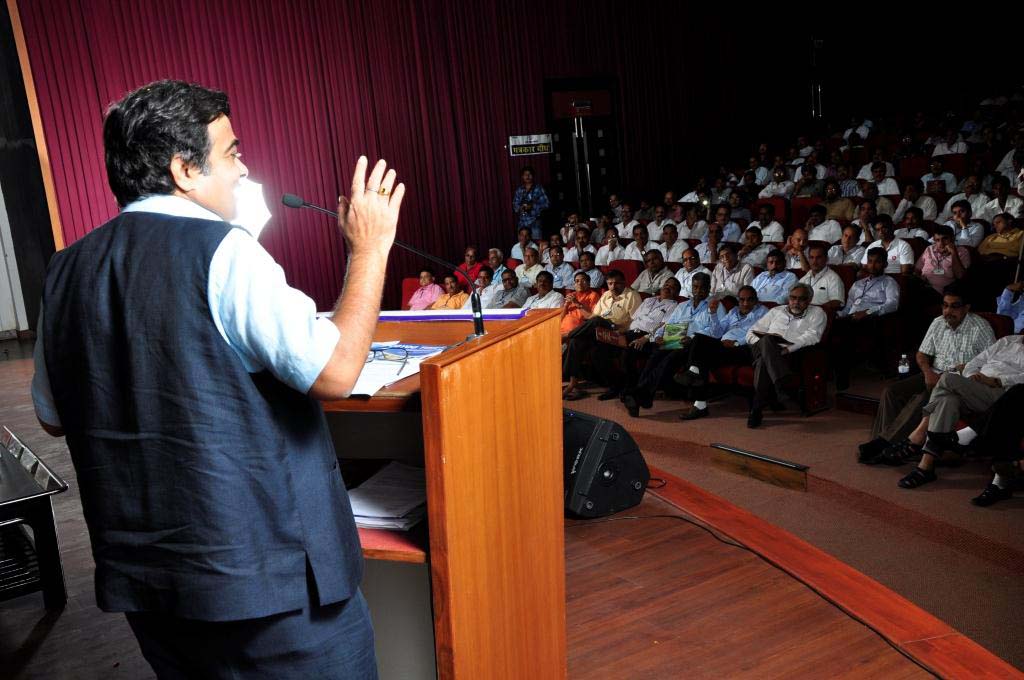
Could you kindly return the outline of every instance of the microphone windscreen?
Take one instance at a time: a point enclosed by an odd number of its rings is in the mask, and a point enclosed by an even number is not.
[[[302,198],[293,194],[287,194],[287,193],[282,196],[282,203],[286,206],[292,208],[300,208],[304,206],[304,202]]]

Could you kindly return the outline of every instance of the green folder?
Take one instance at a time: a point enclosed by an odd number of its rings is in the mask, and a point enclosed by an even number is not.
[[[671,323],[665,324],[663,338],[664,341],[661,347],[663,349],[681,349],[683,340],[687,335],[689,322],[683,322],[681,323]]]

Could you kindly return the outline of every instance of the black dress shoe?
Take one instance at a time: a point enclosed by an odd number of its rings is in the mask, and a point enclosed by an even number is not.
[[[977,506],[983,507],[987,507],[1000,501],[1012,498],[1012,491],[1009,489],[1004,489],[994,484],[990,483],[980,495],[971,499],[971,503]]]
[[[624,402],[628,412],[631,417],[639,417],[639,412],[640,408],[638,403],[635,397],[631,395],[627,395]]]
[[[611,389],[602,393],[596,398],[601,401],[605,401],[617,398],[621,395],[618,390]]]
[[[857,461],[860,463],[869,464],[874,461],[889,445],[888,441],[881,437],[877,437],[869,442],[859,445],[858,450],[858,456]]]
[[[763,413],[761,408],[755,407],[750,410],[747,421],[747,428],[756,428],[760,426],[763,420]]]
[[[689,387],[702,387],[705,383],[702,377],[698,374],[687,369],[677,373],[673,377],[675,382],[681,385]]]
[[[706,406],[703,410],[692,406],[691,408],[680,415],[679,419],[686,421],[694,420],[706,417],[709,415],[709,410]]]

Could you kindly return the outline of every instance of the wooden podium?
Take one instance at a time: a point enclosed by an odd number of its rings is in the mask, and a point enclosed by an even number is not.
[[[340,459],[389,458],[424,465],[427,483],[427,527],[409,532],[359,530],[369,571],[377,562],[424,563],[429,571],[429,606],[432,610],[434,656],[438,678],[565,678],[566,650],[561,372],[558,310],[535,310],[518,320],[487,322],[487,334],[423,362],[419,375],[405,379],[369,398],[354,398],[323,404]],[[473,328],[469,321],[419,322],[380,322],[374,339],[452,345],[466,338]]]

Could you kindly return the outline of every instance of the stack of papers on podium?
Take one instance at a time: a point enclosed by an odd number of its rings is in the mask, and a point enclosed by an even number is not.
[[[447,346],[409,344],[392,341],[372,344],[368,359],[352,391],[352,395],[372,396],[383,387],[418,373],[421,362],[444,351]]]
[[[426,506],[425,474],[423,469],[410,466],[395,462],[391,462],[372,477],[358,487],[348,492],[357,526],[368,528],[408,530],[425,516]]]

